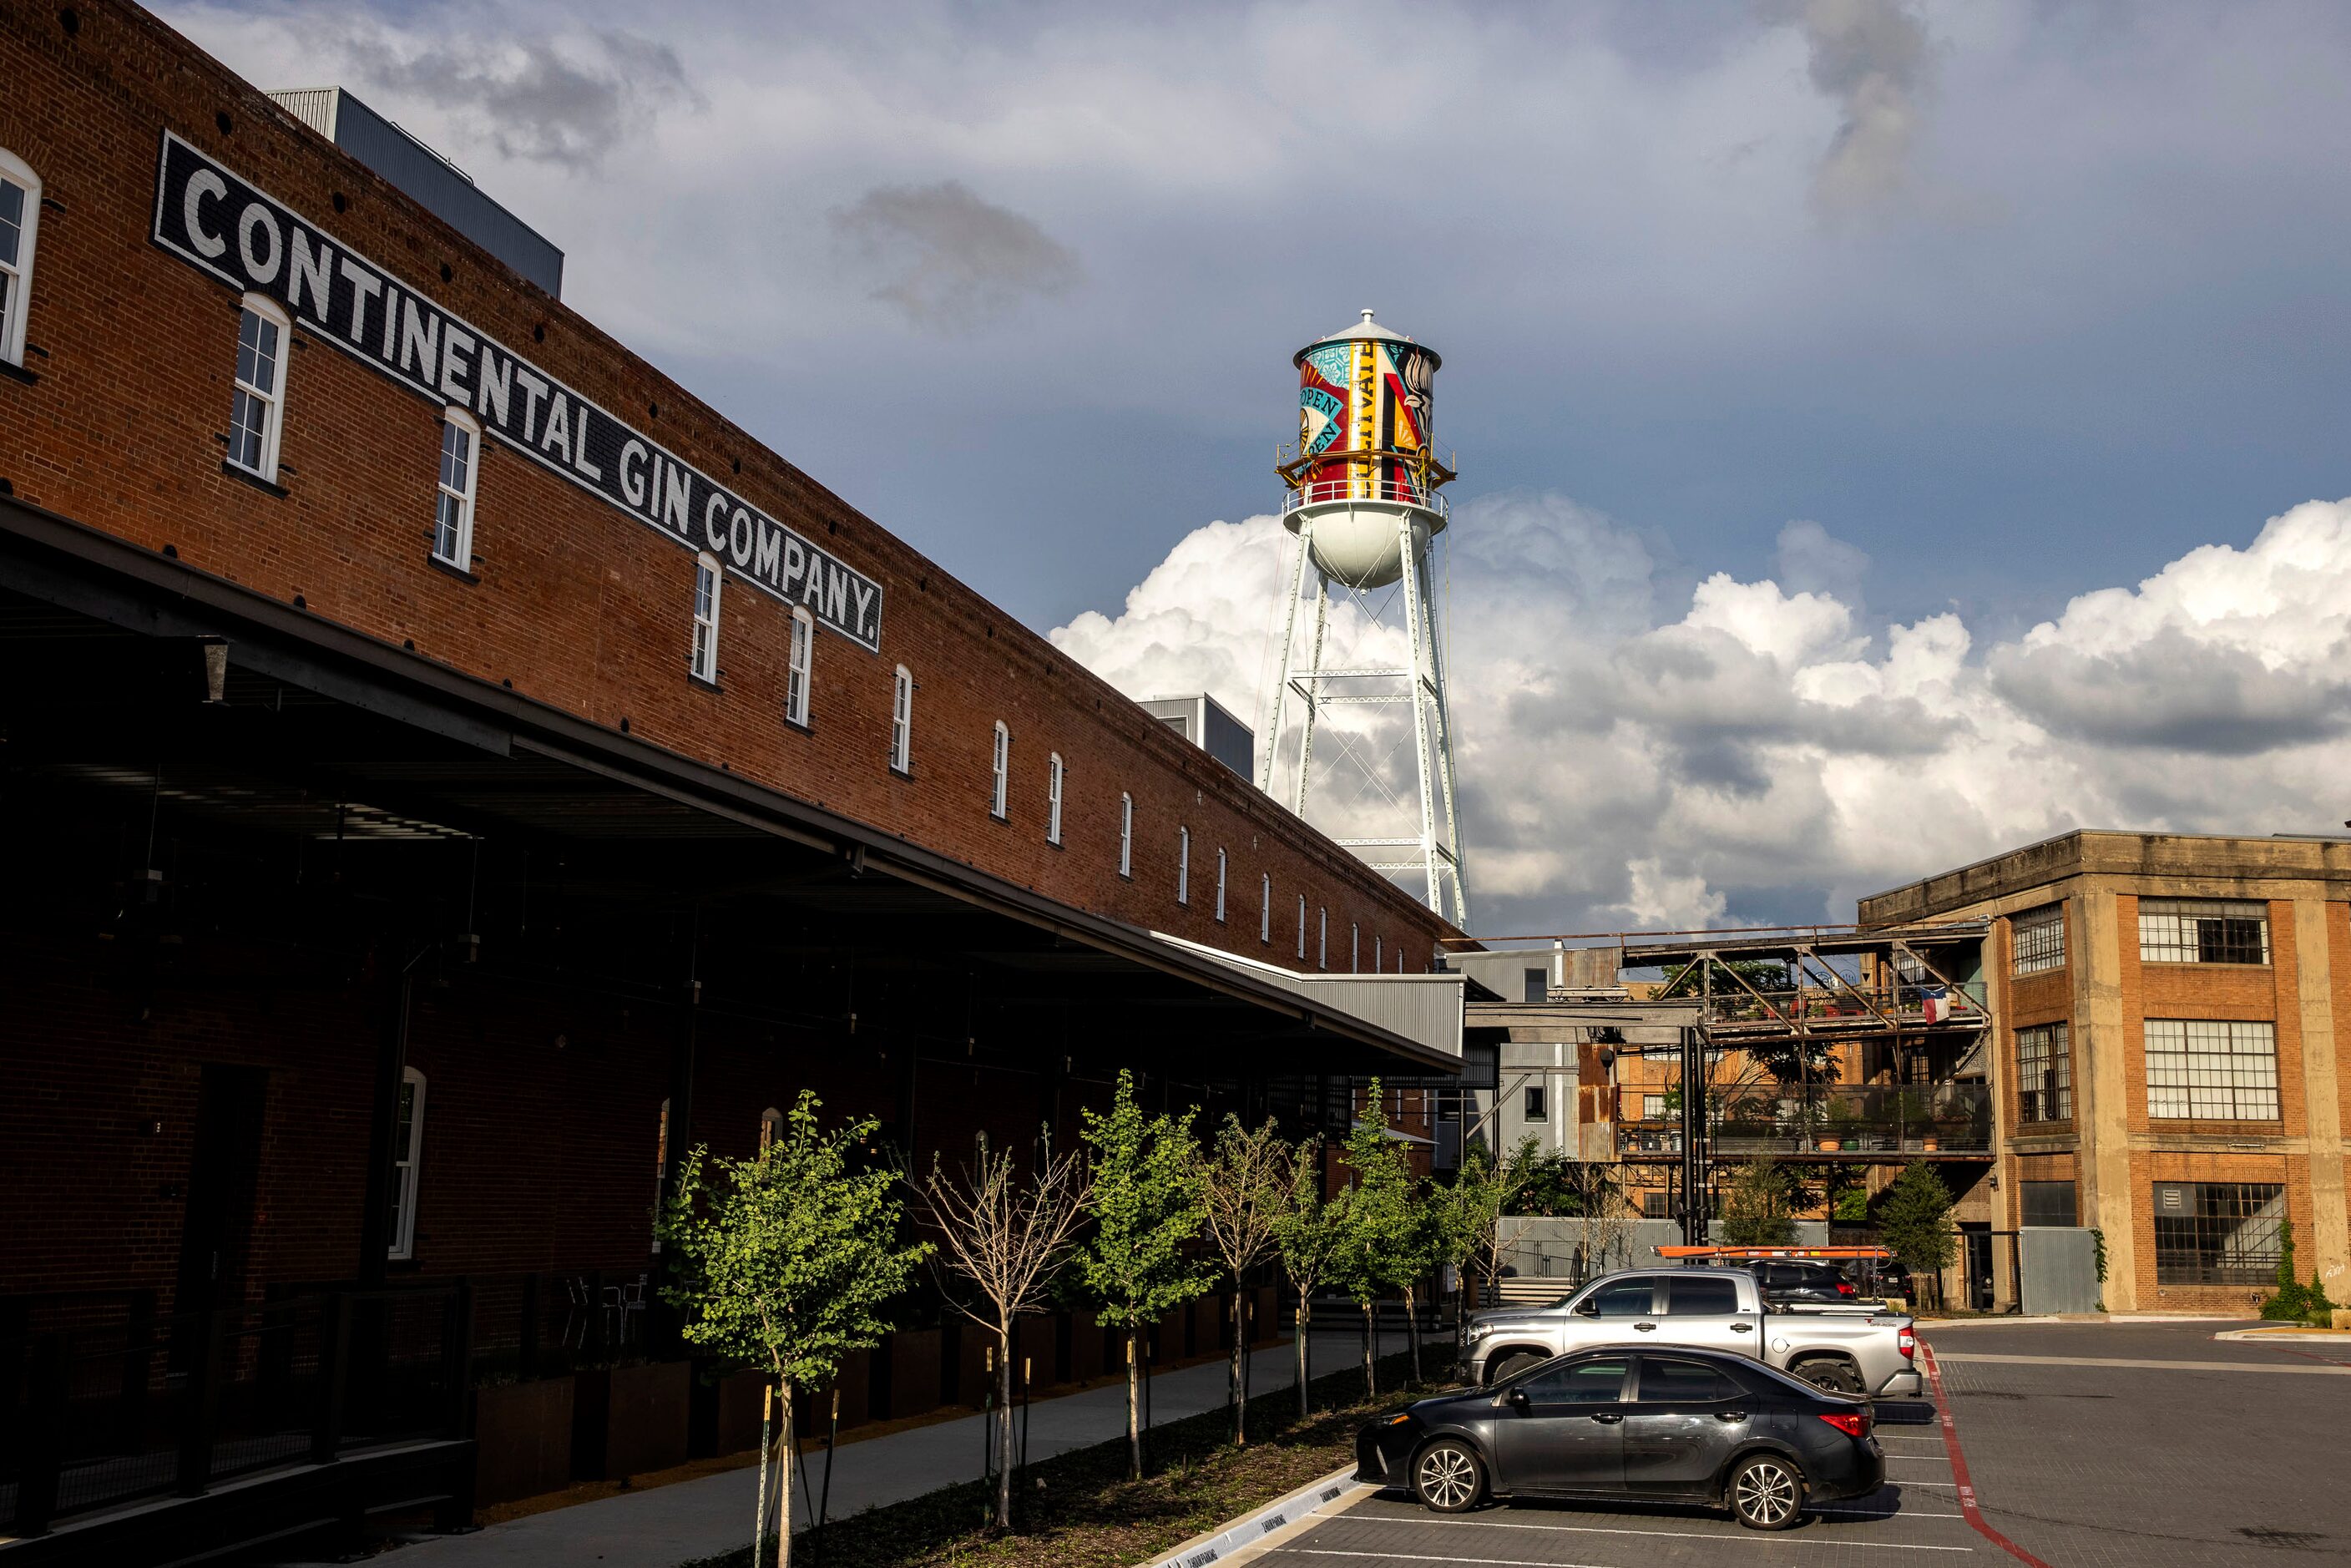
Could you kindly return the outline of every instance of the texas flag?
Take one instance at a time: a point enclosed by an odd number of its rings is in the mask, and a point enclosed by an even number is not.
[[[1938,986],[1921,986],[1919,989],[1924,1022],[1930,1024],[1949,1019],[1953,1014],[1953,1003],[1945,988]]]

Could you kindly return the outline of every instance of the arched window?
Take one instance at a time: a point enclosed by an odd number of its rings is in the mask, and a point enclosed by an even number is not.
[[[1351,950],[1349,969],[1351,973],[1360,973],[1360,928],[1358,923],[1351,923],[1350,927]]]
[[[805,728],[810,723],[814,635],[814,621],[809,611],[803,606],[793,608],[790,622],[790,640],[789,647],[785,716],[789,722]]]
[[[1189,835],[1188,827],[1179,827],[1179,849],[1178,872],[1176,898],[1178,904],[1188,904],[1188,884]]]
[[[1375,933],[1374,941],[1374,962],[1373,967],[1373,973],[1380,972],[1383,967],[1382,947],[1382,937]]]
[[[1260,942],[1266,944],[1270,944],[1270,873],[1263,873],[1261,878],[1260,919]]]
[[[1048,842],[1057,846],[1061,843],[1063,803],[1064,765],[1059,753],[1051,753],[1049,761],[1049,816],[1046,838]]]
[[[763,1154],[783,1137],[784,1115],[778,1108],[771,1106],[762,1112],[759,1122],[758,1149]]]
[[[461,571],[470,571],[480,437],[480,425],[467,411],[453,406],[445,409],[442,434],[433,556]]]
[[[1307,902],[1302,893],[1297,899],[1296,957],[1302,961],[1306,955]]]
[[[422,1135],[426,1104],[426,1075],[413,1066],[404,1070],[398,1100],[397,1122],[393,1142],[393,1209],[389,1235],[388,1257],[406,1260],[413,1256],[416,1203],[418,1192]]]
[[[706,683],[716,685],[718,674],[717,656],[722,569],[716,556],[705,551],[696,558],[692,641],[690,650],[690,674]]]
[[[1134,818],[1134,805],[1131,793],[1122,792],[1121,802],[1121,821],[1118,856],[1118,874],[1123,878],[1132,878],[1132,857]]]
[[[889,766],[897,772],[904,774],[911,772],[911,724],[914,681],[906,666],[899,665],[894,672]]]
[[[1221,924],[1227,917],[1227,852],[1222,847],[1217,851],[1217,873],[1215,912],[1215,919]]]
[[[26,163],[4,149],[0,149],[0,362],[22,366],[40,205],[41,182]]]
[[[1008,730],[1003,722],[998,721],[994,725],[990,815],[998,820],[1005,820],[1007,812],[1009,745]]]
[[[240,322],[227,461],[235,467],[268,483],[276,483],[283,421],[288,319],[277,302],[255,292],[245,295]]]
[[[1319,968],[1328,968],[1328,923],[1327,907],[1318,907],[1318,926],[1316,960]]]

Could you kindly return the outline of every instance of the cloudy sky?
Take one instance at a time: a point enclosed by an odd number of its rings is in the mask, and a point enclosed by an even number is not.
[[[347,85],[448,154],[568,252],[567,298],[845,497],[1133,692],[1207,688],[1247,718],[1259,713],[1281,576],[1271,448],[1292,433],[1291,351],[1366,308],[1443,351],[1437,433],[1460,455],[1448,602],[1477,928],[1489,934],[1851,915],[1851,897],[2074,824],[2261,832],[2328,830],[2349,817],[2351,526],[2345,255],[2351,255],[2351,11],[2337,5],[1788,0],[1550,6],[1415,4],[628,5],[162,5],[163,16],[262,86]]]

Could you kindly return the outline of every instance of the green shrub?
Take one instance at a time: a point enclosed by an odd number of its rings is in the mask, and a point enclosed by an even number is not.
[[[2281,1256],[2276,1268],[2276,1292],[2260,1303],[2259,1315],[2265,1320],[2297,1322],[2307,1321],[2314,1310],[2309,1291],[2297,1279],[2295,1266],[2295,1249],[2291,1220],[2282,1220],[2280,1224]]]

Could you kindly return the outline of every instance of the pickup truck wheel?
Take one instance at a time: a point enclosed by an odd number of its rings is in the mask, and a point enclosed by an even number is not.
[[[1520,1352],[1509,1354],[1491,1369],[1489,1384],[1498,1385],[1541,1364],[1544,1358],[1532,1353]]]
[[[1790,1528],[1799,1521],[1805,1484],[1792,1463],[1772,1453],[1750,1457],[1733,1471],[1727,1492],[1732,1512],[1741,1525],[1752,1529],[1774,1531]]]
[[[1425,1507],[1438,1512],[1461,1512],[1474,1506],[1484,1493],[1483,1466],[1476,1453],[1461,1441],[1442,1438],[1421,1450],[1412,1461],[1411,1484],[1414,1495]]]
[[[1865,1396],[1866,1390],[1861,1377],[1847,1363],[1834,1358],[1822,1357],[1802,1363],[1793,1369],[1795,1375],[1826,1391],[1855,1397]]]

